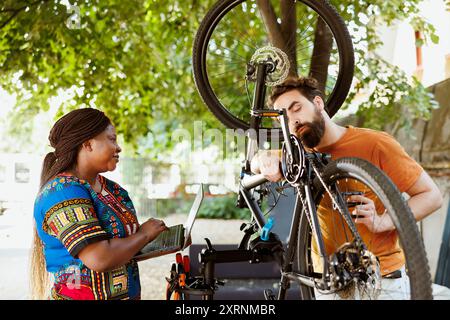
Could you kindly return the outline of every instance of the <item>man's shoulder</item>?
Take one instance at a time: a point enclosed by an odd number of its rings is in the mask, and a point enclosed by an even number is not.
[[[368,128],[358,127],[348,126],[352,131],[353,129],[354,134],[360,135],[379,136],[383,136],[392,137],[389,133],[382,131]]]
[[[396,140],[393,136],[386,132],[378,130],[371,129],[369,128],[353,127],[349,126],[349,127],[351,131],[351,135],[355,138],[362,139],[365,143],[369,143],[376,144],[386,142],[384,143],[389,143],[396,142]]]

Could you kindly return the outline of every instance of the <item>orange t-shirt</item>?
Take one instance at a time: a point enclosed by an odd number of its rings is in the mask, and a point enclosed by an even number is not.
[[[417,180],[424,169],[407,154],[403,148],[393,137],[386,133],[369,129],[359,128],[348,126],[344,135],[334,144],[318,149],[318,152],[330,154],[333,161],[343,157],[354,157],[361,158],[370,162],[382,170],[388,176],[401,192],[406,192]],[[398,234],[394,231],[379,233],[372,233],[363,224],[358,224],[357,228],[364,242],[368,245],[368,249],[380,259],[381,274],[385,275],[400,268],[405,264],[404,255],[398,243]],[[340,245],[346,242],[346,234],[350,234],[347,226],[344,225],[338,212],[332,208],[330,199],[326,193],[319,205],[317,212],[324,239],[325,247],[328,255],[334,253]],[[383,206],[373,193],[363,189],[365,185],[355,180],[348,180],[339,182],[339,191],[362,191],[365,196],[374,200],[379,215],[385,211]],[[314,267],[320,268],[320,261],[318,254],[313,254]],[[313,239],[312,248],[313,253],[318,252],[316,243]]]

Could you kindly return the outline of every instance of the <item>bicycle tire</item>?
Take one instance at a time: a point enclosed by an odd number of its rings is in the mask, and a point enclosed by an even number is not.
[[[417,227],[416,222],[409,207],[403,199],[398,189],[386,175],[378,168],[369,162],[362,159],[354,158],[342,158],[328,164],[324,169],[322,177],[323,181],[328,185],[342,178],[352,176],[356,176],[366,181],[369,181],[375,193],[385,199],[384,206],[392,208],[391,215],[397,230],[398,235],[404,254],[410,282],[411,294],[410,298],[416,300],[432,299],[431,278],[430,272],[424,246]],[[300,222],[297,240],[297,249],[296,260],[298,268],[298,272],[302,274],[311,274],[311,232],[307,218],[303,215]],[[315,189],[314,196],[315,203],[319,203],[321,197],[325,190],[317,177],[316,177],[313,184]],[[314,289],[300,284],[300,294],[302,299],[309,300],[314,298]]]
[[[230,9],[245,1],[241,0],[220,0],[210,9],[202,21],[195,37],[193,48],[193,70],[194,80],[198,91],[202,99],[214,116],[228,128],[247,130],[250,126],[249,122],[243,121],[234,115],[221,103],[211,87],[211,85],[206,68],[206,56],[209,38],[217,25]],[[334,116],[345,100],[349,91],[352,82],[354,66],[354,51],[350,35],[344,22],[335,9],[327,0],[299,0],[313,10],[324,20],[332,32],[336,41],[339,52],[339,70],[337,79],[332,92],[329,96],[326,102],[326,108],[330,117]]]

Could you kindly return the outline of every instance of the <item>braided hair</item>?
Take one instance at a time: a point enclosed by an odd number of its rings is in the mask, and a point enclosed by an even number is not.
[[[47,154],[44,159],[41,175],[40,189],[54,176],[64,171],[73,167],[76,163],[78,152],[82,144],[86,141],[96,136],[105,130],[111,123],[110,119],[101,111],[90,108],[85,108],[72,111],[60,118],[54,125],[50,131],[49,137],[50,145],[56,150]]]
[[[101,111],[91,108],[84,108],[69,112],[58,120],[56,122],[50,131],[49,138],[50,144],[55,150],[46,155],[43,162],[40,183],[40,190],[44,187],[48,181],[58,174],[72,168],[76,165],[78,153],[82,144],[86,141],[93,138],[104,131],[111,123],[110,119]],[[50,285],[49,277],[46,268],[46,263],[43,248],[44,246],[38,234],[36,226],[34,224],[34,238],[31,251],[30,264],[30,276],[31,298],[36,299],[43,299],[48,298],[48,292]]]

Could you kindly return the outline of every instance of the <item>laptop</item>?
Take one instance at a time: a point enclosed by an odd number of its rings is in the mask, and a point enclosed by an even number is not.
[[[190,236],[195,219],[198,212],[204,196],[204,191],[203,184],[200,184],[198,191],[185,224],[181,224],[169,227],[169,230],[163,232],[156,238],[145,246],[134,256],[133,260],[139,261],[164,255],[183,250],[188,246]]]

